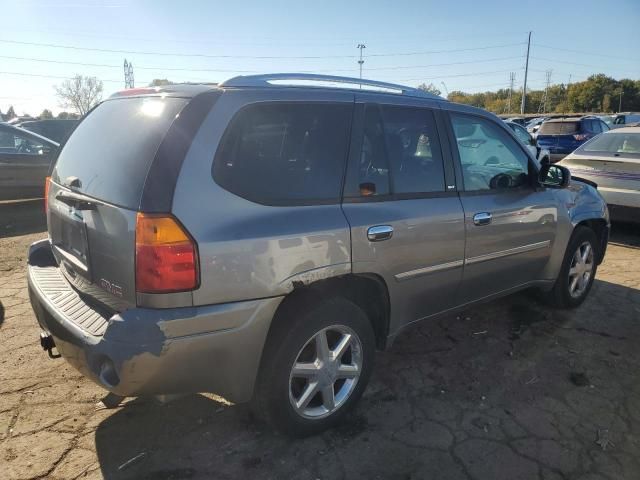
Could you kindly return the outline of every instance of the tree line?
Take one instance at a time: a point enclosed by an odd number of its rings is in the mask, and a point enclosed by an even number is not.
[[[584,81],[567,84],[558,84],[550,85],[547,91],[545,102],[545,90],[527,90],[525,113],[531,114],[540,113],[597,112],[602,113],[615,113],[621,111],[640,111],[640,80],[623,79],[617,80],[604,74],[593,74]],[[451,91],[447,98],[451,101],[480,107],[498,114],[515,113],[520,113],[522,91],[513,91],[509,103],[509,88],[479,93],[467,93],[460,91]],[[419,88],[438,94],[442,93],[432,84],[427,85],[422,84]]]

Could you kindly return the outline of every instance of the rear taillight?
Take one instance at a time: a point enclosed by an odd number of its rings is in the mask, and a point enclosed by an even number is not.
[[[580,141],[586,140],[590,137],[586,134],[574,134],[573,137],[575,140]]]
[[[163,293],[192,290],[198,286],[198,263],[196,243],[172,215],[162,215],[138,213],[136,223],[136,291],[144,293]]]
[[[50,185],[50,181],[51,181],[50,177],[46,177],[45,179],[44,190],[44,209],[46,213],[48,206],[48,198]]]

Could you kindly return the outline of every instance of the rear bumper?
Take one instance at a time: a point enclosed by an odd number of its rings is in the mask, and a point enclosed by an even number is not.
[[[87,304],[71,287],[57,269],[47,240],[32,244],[29,252],[28,285],[31,302],[40,326],[52,336],[58,350],[67,361],[82,373],[106,389],[119,395],[130,396],[201,392],[214,392],[234,402],[248,401],[251,397],[270,323],[282,297],[206,306],[165,309],[134,308],[110,315]]]

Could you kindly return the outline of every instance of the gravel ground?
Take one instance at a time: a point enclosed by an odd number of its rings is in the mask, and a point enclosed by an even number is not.
[[[41,226],[23,224],[0,231],[0,278],[0,479],[144,478],[153,479],[211,478],[488,479],[617,479],[640,479],[640,352],[640,232],[631,227],[617,227],[589,299],[578,311],[554,311],[542,306],[523,293],[469,309],[462,314],[424,324],[401,335],[390,351],[378,354],[374,377],[357,409],[340,428],[306,440],[290,440],[250,421],[244,407],[228,405],[212,395],[191,395],[164,404],[152,399],[130,399],[114,409],[99,408],[105,392],[76,372],[62,360],[50,360],[38,345],[38,329],[28,301],[25,277],[26,249],[29,243],[44,236]],[[9,229],[26,235],[7,237]]]

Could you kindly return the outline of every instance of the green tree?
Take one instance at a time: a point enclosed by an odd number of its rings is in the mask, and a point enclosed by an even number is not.
[[[39,117],[41,119],[52,119],[54,118],[52,113],[50,110],[46,109],[44,109],[41,113]]]
[[[418,89],[435,95],[440,96],[442,92],[433,83],[425,84],[427,83],[423,83],[417,86]]]
[[[63,119],[61,120],[72,119],[78,119],[79,117],[77,114],[64,111],[58,114],[57,119]]]

